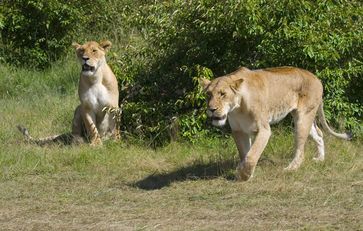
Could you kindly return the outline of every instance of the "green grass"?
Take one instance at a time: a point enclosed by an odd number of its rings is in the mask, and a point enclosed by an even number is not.
[[[45,73],[35,72],[15,71],[4,77],[7,67],[1,67],[0,162],[0,228],[6,230],[210,230],[363,230],[363,140],[347,142],[326,135],[326,161],[318,164],[311,160],[317,151],[310,140],[307,145],[305,162],[298,171],[290,173],[282,170],[292,160],[293,138],[291,130],[280,126],[273,129],[273,135],[259,162],[254,178],[247,182],[236,182],[233,177],[238,158],[232,139],[204,139],[194,145],[182,142],[170,144],[155,150],[147,146],[138,144],[132,139],[125,139],[119,142],[108,141],[101,147],[92,148],[87,145],[75,146],[60,146],[56,145],[41,147],[25,143],[15,127],[18,123],[28,127],[32,135],[36,137],[69,131],[74,108],[78,105],[76,90],[78,74],[75,62],[69,61],[58,65]]]

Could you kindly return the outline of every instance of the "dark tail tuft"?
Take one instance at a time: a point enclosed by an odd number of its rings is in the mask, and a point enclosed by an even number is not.
[[[349,140],[349,141],[353,139],[354,137],[353,133],[350,131],[345,133],[347,134],[347,140]]]

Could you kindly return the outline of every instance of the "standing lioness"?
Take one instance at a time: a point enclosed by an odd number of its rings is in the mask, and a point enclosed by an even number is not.
[[[103,41],[99,43],[91,41],[82,45],[75,43],[72,44],[76,51],[77,56],[81,65],[81,69],[78,92],[81,104],[76,109],[74,115],[71,134],[67,134],[57,135],[39,139],[33,139],[29,134],[26,128],[18,126],[19,129],[29,140],[39,144],[44,144],[57,141],[65,143],[70,143],[83,140],[83,138],[89,138],[91,145],[103,144],[100,138],[112,136],[117,139],[118,135],[115,121],[112,114],[106,113],[103,109],[107,107],[117,108],[119,99],[118,83],[114,74],[106,61],[105,55],[111,46],[111,41]]]
[[[237,178],[244,180],[248,180],[252,175],[262,152],[266,145],[271,133],[270,124],[276,123],[285,117],[289,112],[293,116],[295,128],[295,157],[286,169],[294,170],[300,167],[304,157],[304,146],[309,133],[318,146],[318,154],[316,160],[324,160],[324,143],[322,133],[314,121],[317,111],[321,123],[328,132],[338,137],[345,139],[351,139],[350,135],[336,133],[330,129],[324,117],[322,97],[323,93],[323,88],[320,80],[311,73],[302,69],[290,67],[280,67],[252,71],[246,68],[242,68],[230,74],[212,80],[202,79],[201,83],[207,95],[207,115],[212,118],[213,125],[218,126],[223,126],[227,119],[232,130],[232,134],[239,152],[240,162],[237,168]],[[251,135],[256,135],[253,143],[251,147]]]

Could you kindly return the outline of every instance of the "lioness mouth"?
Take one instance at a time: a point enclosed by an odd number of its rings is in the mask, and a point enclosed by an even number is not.
[[[212,116],[212,120],[222,120],[226,119],[226,115],[220,117],[216,116]]]
[[[95,67],[93,66],[87,65],[89,64],[85,64],[83,65],[82,66],[82,71],[94,71],[95,69]]]

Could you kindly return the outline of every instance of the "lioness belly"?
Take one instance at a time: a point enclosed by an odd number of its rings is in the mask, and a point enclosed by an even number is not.
[[[271,102],[270,100],[270,106],[268,112],[268,120],[269,124],[275,124],[279,122],[283,119],[292,111],[297,108],[299,98],[297,93],[296,92],[292,92],[284,91],[288,93],[283,94],[281,94],[281,92],[277,93],[274,95],[270,95],[270,99],[276,99]]]
[[[278,111],[274,113],[271,113],[269,117],[269,124],[275,124],[279,122],[287,116],[287,114],[291,112],[292,110],[291,108],[290,110],[282,111]]]

